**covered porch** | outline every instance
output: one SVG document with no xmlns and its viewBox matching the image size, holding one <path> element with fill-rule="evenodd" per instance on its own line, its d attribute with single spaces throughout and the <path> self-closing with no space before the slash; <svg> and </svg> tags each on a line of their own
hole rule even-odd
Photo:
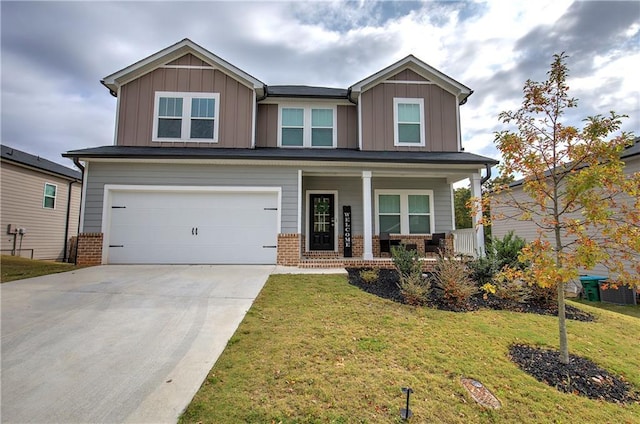
<svg viewBox="0 0 640 424">
<path fill-rule="evenodd" d="M 298 254 L 297 267 L 392 267 L 390 248 L 396 245 L 404 245 L 418 251 L 428 269 L 435 263 L 439 248 L 445 248 L 452 253 L 474 256 L 484 251 L 483 229 L 479 226 L 468 230 L 456 230 L 453 197 L 453 183 L 469 178 L 473 197 L 480 197 L 481 175 L 479 165 L 441 164 L 431 166 L 408 164 L 402 164 L 402 169 L 395 163 L 366 169 L 344 169 L 311 168 L 298 170 Z M 475 216 L 473 220 L 476 225 L 479 217 Z"/>
</svg>

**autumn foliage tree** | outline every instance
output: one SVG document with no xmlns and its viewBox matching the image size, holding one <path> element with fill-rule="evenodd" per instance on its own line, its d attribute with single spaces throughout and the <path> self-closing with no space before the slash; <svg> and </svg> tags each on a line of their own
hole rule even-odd
<svg viewBox="0 0 640 424">
<path fill-rule="evenodd" d="M 507 186 L 495 187 L 490 200 L 492 207 L 492 220 L 501 219 L 532 220 L 538 227 L 537 237 L 522 250 L 520 261 L 531 263 L 525 270 L 507 269 L 504 273 L 510 278 L 545 287 L 555 288 L 557 292 L 561 362 L 567 364 L 569 360 L 565 314 L 564 288 L 567 282 L 577 279 L 579 272 L 593 268 L 597 264 L 604 264 L 610 271 L 609 285 L 638 284 L 640 271 L 640 173 L 625 175 L 620 153 L 633 141 L 632 135 L 620 131 L 623 116 L 612 112 L 586 118 L 582 128 L 564 124 L 563 119 L 566 110 L 577 107 L 577 101 L 568 95 L 566 55 L 562 54 L 555 55 L 546 82 L 526 81 L 523 91 L 524 95 L 521 109 L 500 113 L 500 122 L 515 129 L 496 132 L 495 142 L 502 154 L 500 169 L 503 176 L 518 174 L 524 176 L 521 193 L 514 193 Z"/>
</svg>

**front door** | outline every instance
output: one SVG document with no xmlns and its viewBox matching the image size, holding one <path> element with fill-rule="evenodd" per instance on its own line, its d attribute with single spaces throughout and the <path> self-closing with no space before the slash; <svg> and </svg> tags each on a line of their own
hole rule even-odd
<svg viewBox="0 0 640 424">
<path fill-rule="evenodd" d="M 309 247 L 311 251 L 316 250 L 334 250 L 334 194 L 310 194 L 310 228 L 309 235 L 310 233 Z"/>
</svg>

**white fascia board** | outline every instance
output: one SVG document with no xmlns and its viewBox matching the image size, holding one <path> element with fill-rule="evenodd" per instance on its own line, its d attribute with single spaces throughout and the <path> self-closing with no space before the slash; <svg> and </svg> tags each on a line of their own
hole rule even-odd
<svg viewBox="0 0 640 424">
<path fill-rule="evenodd" d="M 410 69 L 456 96 L 459 96 L 462 102 L 472 94 L 472 90 L 468 87 L 413 56 L 409 55 L 403 59 L 366 78 L 350 87 L 353 92 L 363 92 L 379 84 L 403 69 Z"/>
<path fill-rule="evenodd" d="M 208 63 L 212 64 L 215 68 L 230 75 L 250 88 L 256 90 L 264 88 L 264 83 L 188 39 L 183 40 L 106 77 L 101 82 L 112 91 L 116 92 L 119 87 L 152 71 L 182 56 L 187 53 L 191 53 Z"/>
</svg>

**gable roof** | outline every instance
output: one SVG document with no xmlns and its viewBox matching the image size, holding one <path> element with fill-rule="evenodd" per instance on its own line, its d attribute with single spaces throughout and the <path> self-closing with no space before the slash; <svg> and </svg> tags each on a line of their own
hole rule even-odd
<svg viewBox="0 0 640 424">
<path fill-rule="evenodd" d="M 81 180 L 82 176 L 81 172 L 64 166 L 40 157 L 19 150 L 5 145 L 1 145 L 1 158 L 5 160 L 53 174 L 77 180 Z"/>
<path fill-rule="evenodd" d="M 349 89 L 354 92 L 363 92 L 376 85 L 388 79 L 399 72 L 405 69 L 410 69 L 430 81 L 456 96 L 460 105 L 464 104 L 473 91 L 468 87 L 434 68 L 412 55 L 409 55 L 393 64 L 356 83 L 352 85 Z"/>
<path fill-rule="evenodd" d="M 186 38 L 178 42 L 129 66 L 103 78 L 100 82 L 109 89 L 112 95 L 116 96 L 119 87 L 132 80 L 133 80 L 177 59 L 188 53 L 190 53 L 259 92 L 258 94 L 262 96 L 262 91 L 265 84 L 259 80 L 212 53 L 189 39 Z"/>
</svg>

